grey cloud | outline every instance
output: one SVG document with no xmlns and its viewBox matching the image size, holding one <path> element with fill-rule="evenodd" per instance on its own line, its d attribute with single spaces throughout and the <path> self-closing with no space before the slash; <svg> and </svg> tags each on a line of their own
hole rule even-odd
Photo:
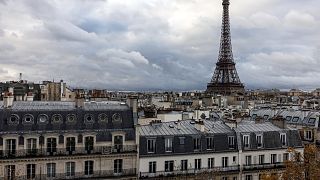
<svg viewBox="0 0 320 180">
<path fill-rule="evenodd" d="M 0 80 L 5 81 L 17 77 L 19 72 L 23 73 L 25 77 L 33 81 L 57 79 L 63 79 L 76 88 L 80 86 L 114 89 L 205 89 L 207 83 L 211 78 L 217 58 L 219 49 L 221 18 L 221 2 L 204 0 L 192 1 L 171 0 L 155 1 L 132 0 L 122 1 L 113 0 L 103 1 L 59 1 L 31 0 L 29 1 L 8 1 L 5 7 L 0 4 L 1 19 L 0 24 L 0 65 L 6 69 L 1 71 Z M 247 87 L 283 88 L 300 87 L 317 87 L 320 83 L 315 77 L 320 75 L 316 67 L 320 65 L 319 54 L 319 16 L 315 7 L 320 4 L 315 0 L 310 0 L 310 4 L 297 0 L 284 1 L 268 0 L 255 1 L 251 0 L 231 1 L 231 30 L 234 55 L 240 77 Z"/>
</svg>

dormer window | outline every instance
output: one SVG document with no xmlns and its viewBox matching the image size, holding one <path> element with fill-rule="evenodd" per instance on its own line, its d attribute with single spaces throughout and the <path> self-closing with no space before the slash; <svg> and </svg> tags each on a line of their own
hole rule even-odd
<svg viewBox="0 0 320 180">
<path fill-rule="evenodd" d="M 156 140 L 157 139 L 147 139 L 147 152 L 150 153 L 154 153 L 155 152 Z"/>
<path fill-rule="evenodd" d="M 284 146 L 286 146 L 286 133 L 281 133 L 280 136 L 281 145 Z"/>
<path fill-rule="evenodd" d="M 233 136 L 229 136 L 228 138 L 228 142 L 229 148 L 234 148 L 235 144 L 235 137 Z"/>
<path fill-rule="evenodd" d="M 30 114 L 28 114 L 24 116 L 24 122 L 27 123 L 33 123 L 34 117 Z"/>
<path fill-rule="evenodd" d="M 292 119 L 292 116 L 286 116 L 286 120 L 289 121 Z"/>
<path fill-rule="evenodd" d="M 263 141 L 262 140 L 262 135 L 258 135 L 256 136 L 257 146 L 259 148 L 263 147 L 262 146 Z"/>
<path fill-rule="evenodd" d="M 208 137 L 206 138 L 207 144 L 207 150 L 212 150 L 214 147 L 214 141 L 213 137 Z"/>
<path fill-rule="evenodd" d="M 305 140 L 312 140 L 312 131 L 311 130 L 307 130 L 305 131 L 304 132 L 304 136 Z"/>
<path fill-rule="evenodd" d="M 264 115 L 263 117 L 266 121 L 269 117 L 269 115 Z"/>
<path fill-rule="evenodd" d="M 249 135 L 243 135 L 243 143 L 245 148 L 249 148 L 250 143 L 249 142 Z"/>
<path fill-rule="evenodd" d="M 299 121 L 299 117 L 293 117 L 292 122 L 298 122 Z"/>
</svg>

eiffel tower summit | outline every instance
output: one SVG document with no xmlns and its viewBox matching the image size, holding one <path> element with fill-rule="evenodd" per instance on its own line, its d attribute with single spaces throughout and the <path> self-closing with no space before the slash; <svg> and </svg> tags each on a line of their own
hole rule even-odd
<svg viewBox="0 0 320 180">
<path fill-rule="evenodd" d="M 211 80 L 207 85 L 206 93 L 225 95 L 230 95 L 234 93 L 244 93 L 244 86 L 241 82 L 236 70 L 235 63 L 233 57 L 231 41 L 230 25 L 229 12 L 229 7 L 230 3 L 229 0 L 223 0 L 222 4 L 223 6 L 223 13 L 222 26 L 220 44 L 219 56 L 213 76 Z"/>
</svg>

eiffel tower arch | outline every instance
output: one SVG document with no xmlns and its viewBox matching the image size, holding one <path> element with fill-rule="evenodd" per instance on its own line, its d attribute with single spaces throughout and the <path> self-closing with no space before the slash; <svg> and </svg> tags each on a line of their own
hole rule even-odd
<svg viewBox="0 0 320 180">
<path fill-rule="evenodd" d="M 231 39 L 230 27 L 229 8 L 230 3 L 229 0 L 223 0 L 222 4 L 223 6 L 223 14 L 221 34 L 220 45 L 219 55 L 215 70 L 211 80 L 207 85 L 206 93 L 225 95 L 229 95 L 235 93 L 245 93 L 244 86 L 241 82 L 235 67 L 235 63 L 233 57 Z"/>
</svg>

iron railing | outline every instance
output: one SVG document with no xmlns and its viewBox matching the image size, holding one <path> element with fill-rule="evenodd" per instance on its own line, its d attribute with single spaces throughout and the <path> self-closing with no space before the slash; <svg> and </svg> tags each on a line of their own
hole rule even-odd
<svg viewBox="0 0 320 180">
<path fill-rule="evenodd" d="M 285 164 L 281 162 L 277 162 L 279 163 L 269 163 L 259 164 L 243 165 L 243 170 L 254 170 L 267 169 L 280 168 L 284 168 L 285 166 Z"/>
<path fill-rule="evenodd" d="M 239 171 L 239 165 L 235 165 L 237 166 L 218 167 L 209 168 L 193 169 L 182 170 L 166 171 L 158 171 L 154 173 L 144 172 L 140 172 L 139 175 L 140 178 L 160 177 L 171 176 L 191 175 L 192 175 L 204 173 L 209 173 L 207 174 L 213 173 L 230 172 L 235 171 Z"/>
<path fill-rule="evenodd" d="M 109 154 L 124 153 L 137 152 L 137 146 L 135 145 L 125 145 L 121 146 L 96 146 L 92 148 L 89 149 L 84 147 L 66 148 L 46 148 L 30 149 L 8 150 L 0 150 L 0 159 L 6 159 L 22 157 L 28 157 L 59 156 L 79 155 L 98 154 Z"/>
<path fill-rule="evenodd" d="M 123 177 L 127 177 L 131 176 L 136 177 L 136 170 L 137 169 L 134 168 L 130 169 L 118 169 L 117 172 L 110 170 L 106 171 L 100 170 L 102 171 L 93 171 L 93 173 L 89 175 L 86 175 L 85 172 L 76 172 L 71 174 L 73 175 L 68 175 L 65 173 L 60 173 L 50 174 L 50 176 L 46 174 L 40 174 L 42 173 L 37 174 L 25 175 L 18 175 L 10 177 L 6 177 L 0 178 L 0 180 L 24 180 L 28 179 L 37 180 L 44 180 L 69 179 L 86 179 L 105 178 L 112 178 Z"/>
</svg>

